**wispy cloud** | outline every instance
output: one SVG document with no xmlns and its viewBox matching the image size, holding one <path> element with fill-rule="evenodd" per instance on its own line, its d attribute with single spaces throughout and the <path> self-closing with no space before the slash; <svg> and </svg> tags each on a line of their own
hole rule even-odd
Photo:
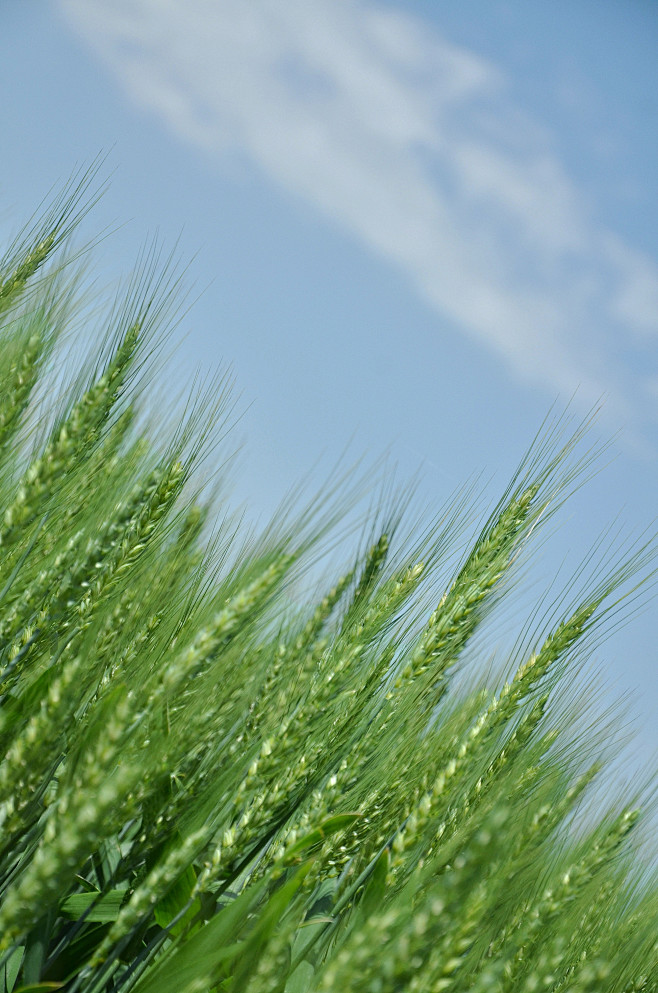
<svg viewBox="0 0 658 993">
<path fill-rule="evenodd" d="M 581 398 L 589 403 L 606 391 L 614 395 L 618 410 L 637 415 L 643 391 L 653 404 L 655 376 L 641 380 L 633 354 L 658 332 L 658 266 L 601 226 L 560 161 L 552 135 L 513 106 L 502 72 L 476 55 L 446 42 L 429 24 L 390 6 L 362 0 L 153 0 L 59 0 L 63 12 L 117 74 L 132 100 L 159 114 L 178 135 L 217 154 L 247 156 L 270 181 L 303 199 L 403 273 L 437 312 L 502 355 L 521 378 L 569 393 L 578 385 Z"/>
</svg>

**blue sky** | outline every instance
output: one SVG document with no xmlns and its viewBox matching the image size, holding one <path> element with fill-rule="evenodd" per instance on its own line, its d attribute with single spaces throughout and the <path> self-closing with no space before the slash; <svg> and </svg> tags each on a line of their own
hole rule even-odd
<svg viewBox="0 0 658 993">
<path fill-rule="evenodd" d="M 165 387 L 173 393 L 196 367 L 232 366 L 244 414 L 234 437 L 246 443 L 235 476 L 235 496 L 264 516 L 311 466 L 329 467 L 344 449 L 373 458 L 387 450 L 403 481 L 421 468 L 419 496 L 429 508 L 440 506 L 455 487 L 482 470 L 490 498 L 500 491 L 554 400 L 563 406 L 576 389 L 575 410 L 583 414 L 603 395 L 607 399 L 594 437 L 616 436 L 616 460 L 573 500 L 570 518 L 556 534 L 542 564 L 546 580 L 566 555 L 573 566 L 616 515 L 636 533 L 656 520 L 658 419 L 658 201 L 655 195 L 658 134 L 658 6 L 650 0 L 399 2 L 344 0 L 56 0 L 37 4 L 5 0 L 0 9 L 0 52 L 2 156 L 0 230 L 14 230 L 52 185 L 105 149 L 113 175 L 109 191 L 83 229 L 88 236 L 104 225 L 123 225 L 97 251 L 97 267 L 106 281 L 129 269 L 146 237 L 157 232 L 165 247 L 177 242 L 201 295 L 176 334 L 186 337 Z M 634 690 L 642 761 L 658 751 L 658 664 L 654 605 L 596 653 L 614 695 Z"/>
</svg>

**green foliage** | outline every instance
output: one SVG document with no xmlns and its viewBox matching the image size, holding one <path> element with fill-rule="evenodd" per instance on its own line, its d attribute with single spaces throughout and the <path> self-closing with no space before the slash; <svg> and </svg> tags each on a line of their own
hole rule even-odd
<svg viewBox="0 0 658 993">
<path fill-rule="evenodd" d="M 58 412 L 36 390 L 67 327 L 74 278 L 60 261 L 71 227 L 84 210 L 90 176 L 64 193 L 30 235 L 13 244 L 0 277 L 0 743 L 0 993 L 53 989 L 84 993 L 137 993 L 413 991 L 658 991 L 657 881 L 637 840 L 642 791 L 597 810 L 587 800 L 609 767 L 598 760 L 604 737 L 574 717 L 573 679 L 597 636 L 652 575 L 652 542 L 593 572 L 590 588 L 570 588 L 542 628 L 534 619 L 519 639 L 508 683 L 483 687 L 484 669 L 457 691 L 453 677 L 483 649 L 488 622 L 513 597 L 518 565 L 595 456 L 582 448 L 583 427 L 567 437 L 560 422 L 541 433 L 494 512 L 463 551 L 474 510 L 463 493 L 413 539 L 401 540 L 402 506 L 370 525 L 362 550 L 318 599 L 303 598 L 327 535 L 346 507 L 333 492 L 296 517 L 279 517 L 261 538 L 245 537 L 228 515 L 213 523 L 194 480 L 197 463 L 209 454 L 225 398 L 203 402 L 163 441 L 139 415 L 144 370 L 164 308 L 148 281 L 167 296 L 150 260 L 114 313 L 92 375 L 67 388 Z"/>
</svg>

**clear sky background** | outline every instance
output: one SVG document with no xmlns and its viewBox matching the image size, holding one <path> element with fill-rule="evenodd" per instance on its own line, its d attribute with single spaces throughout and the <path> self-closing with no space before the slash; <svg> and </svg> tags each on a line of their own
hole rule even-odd
<svg viewBox="0 0 658 993">
<path fill-rule="evenodd" d="M 202 295 L 176 333 L 186 337 L 167 388 L 174 392 L 196 367 L 232 366 L 244 412 L 235 439 L 246 443 L 235 476 L 235 497 L 265 517 L 310 466 L 330 467 L 349 442 L 353 455 L 389 453 L 402 481 L 421 471 L 419 499 L 438 509 L 456 486 L 483 470 L 489 499 L 499 494 L 553 402 L 563 407 L 576 389 L 575 410 L 583 415 L 604 394 L 606 404 L 593 437 L 616 437 L 616 459 L 572 501 L 570 515 L 544 552 L 541 574 L 547 582 L 565 557 L 574 566 L 617 515 L 633 534 L 655 524 L 658 481 L 658 4 L 653 0 L 398 0 L 0 0 L 0 232 L 15 230 L 52 186 L 104 150 L 114 171 L 109 192 L 83 227 L 89 237 L 105 225 L 124 225 L 97 250 L 96 267 L 105 282 L 129 270 L 143 242 L 157 231 L 166 248 L 177 244 Z M 610 687 L 606 702 L 630 690 L 638 737 L 632 753 L 637 764 L 658 755 L 658 656 L 655 603 L 596 652 Z"/>
</svg>

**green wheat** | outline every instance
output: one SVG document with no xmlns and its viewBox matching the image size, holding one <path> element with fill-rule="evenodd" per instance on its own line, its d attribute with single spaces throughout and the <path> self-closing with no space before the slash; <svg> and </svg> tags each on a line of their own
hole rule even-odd
<svg viewBox="0 0 658 993">
<path fill-rule="evenodd" d="M 329 578 L 321 576 L 324 549 L 362 494 L 361 481 L 334 483 L 297 514 L 289 504 L 260 536 L 248 533 L 200 476 L 230 409 L 220 379 L 167 431 L 150 429 L 142 398 L 178 280 L 149 251 L 111 313 L 97 353 L 52 403 L 52 390 L 42 389 L 76 327 L 79 277 L 68 237 L 91 203 L 92 168 L 63 191 L 8 249 L 0 274 L 0 993 L 57 989 L 73 993 L 318 993 L 423 991 L 658 993 L 658 889 L 651 848 L 642 839 L 654 796 L 648 778 L 630 794 L 610 783 L 608 728 L 583 727 L 567 687 L 596 640 L 617 623 L 619 609 L 646 597 L 654 577 L 656 544 L 651 539 L 623 556 L 608 552 L 583 563 L 565 596 L 536 606 L 511 653 L 509 680 L 487 678 L 487 625 L 515 599 L 521 571 L 567 496 L 592 470 L 598 453 L 583 447 L 587 423 L 571 431 L 560 417 L 541 431 L 495 509 L 479 528 L 471 488 L 456 495 L 433 523 L 404 523 L 409 501 L 390 499 L 364 523 L 358 552 Z M 608 807 L 593 799 L 599 785 L 607 783 Z"/>
</svg>

